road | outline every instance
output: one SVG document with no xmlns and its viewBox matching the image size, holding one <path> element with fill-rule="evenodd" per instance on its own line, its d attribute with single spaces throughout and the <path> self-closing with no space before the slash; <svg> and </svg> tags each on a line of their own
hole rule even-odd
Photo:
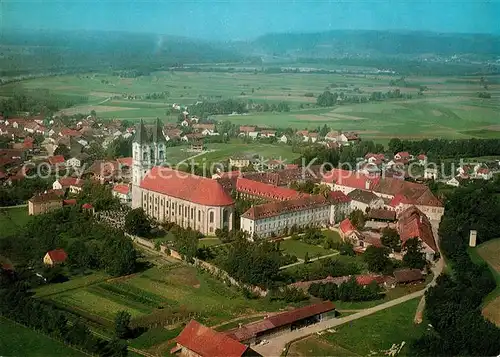
<svg viewBox="0 0 500 357">
<path fill-rule="evenodd" d="M 272 339 L 266 345 L 252 346 L 254 350 L 266 357 L 271 357 L 280 356 L 287 343 L 327 329 L 333 328 L 340 325 L 365 317 L 372 314 L 422 296 L 424 295 L 426 289 L 424 289 L 384 303 L 371 308 L 368 308 L 357 313 L 344 317 L 327 320 L 296 330 L 287 333 Z"/>
</svg>

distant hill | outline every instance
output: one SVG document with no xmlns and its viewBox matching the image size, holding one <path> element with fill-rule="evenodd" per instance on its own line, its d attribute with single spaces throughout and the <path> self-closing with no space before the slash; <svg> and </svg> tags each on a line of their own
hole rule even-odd
<svg viewBox="0 0 500 357">
<path fill-rule="evenodd" d="M 145 34 L 114 32 L 95 32 L 77 31 L 73 32 L 57 31 L 6 31 L 0 32 L 0 76 L 31 74 L 42 71 L 46 72 L 66 70 L 73 71 L 108 68 L 118 69 L 127 68 L 139 68 L 146 69 L 167 68 L 172 65 L 188 63 L 237 61 L 241 59 L 240 55 L 229 49 L 221 46 L 201 41 L 180 37 Z"/>
<path fill-rule="evenodd" d="M 433 55 L 448 56 L 469 54 L 484 57 L 494 57 L 500 55 L 500 36 L 481 34 L 457 34 L 422 32 L 390 31 L 371 31 L 340 30 L 316 33 L 275 33 L 262 36 L 253 41 L 246 44 L 246 51 L 252 54 L 283 56 L 308 57 L 313 58 L 348 56 L 358 57 L 369 56 L 402 56 Z M 245 47 L 242 43 L 241 48 Z"/>
</svg>

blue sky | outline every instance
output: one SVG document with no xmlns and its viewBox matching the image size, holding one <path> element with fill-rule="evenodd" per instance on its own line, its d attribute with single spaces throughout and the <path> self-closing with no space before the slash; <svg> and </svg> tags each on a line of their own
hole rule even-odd
<svg viewBox="0 0 500 357">
<path fill-rule="evenodd" d="M 271 0 L 199 0 L 195 1 L 169 0 L 135 0 L 121 1 L 113 0 L 67 1 L 36 0 L 32 1 L 0 0 L 0 28 L 48 29 L 109 30 L 157 33 L 218 40 L 251 39 L 268 32 L 311 32 L 336 29 L 374 29 L 379 30 L 390 29 L 421 30 L 443 32 L 475 32 L 500 34 L 500 22 L 498 18 L 500 11 L 500 0 L 471 0 L 467 1 L 433 0 L 352 0 L 348 1 L 338 0 L 291 0 L 287 1 Z"/>
</svg>

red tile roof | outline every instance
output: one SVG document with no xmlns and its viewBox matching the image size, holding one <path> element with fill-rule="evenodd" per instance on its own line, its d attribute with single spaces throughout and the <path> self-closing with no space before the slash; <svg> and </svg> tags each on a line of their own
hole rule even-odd
<svg viewBox="0 0 500 357">
<path fill-rule="evenodd" d="M 67 200 L 63 200 L 63 205 L 75 205 L 77 204 L 77 200 L 75 199 L 65 199 Z"/>
<path fill-rule="evenodd" d="M 63 136 L 68 136 L 77 137 L 81 136 L 81 133 L 79 131 L 71 129 L 66 129 L 68 128 L 60 130 L 60 135 Z"/>
<path fill-rule="evenodd" d="M 93 207 L 90 203 L 86 203 L 82 205 L 82 208 L 85 209 L 92 209 Z"/>
<path fill-rule="evenodd" d="M 36 203 L 59 201 L 59 203 L 61 199 L 60 197 L 56 192 L 52 191 L 48 191 L 43 193 L 34 195 L 34 196 L 29 199 L 29 202 Z"/>
<path fill-rule="evenodd" d="M 403 159 L 407 159 L 411 156 L 409 152 L 405 151 L 403 152 L 399 152 L 394 156 L 398 156 L 402 158 Z"/>
<path fill-rule="evenodd" d="M 322 181 L 328 183 L 333 183 L 344 186 L 366 190 L 366 189 L 370 189 L 377 184 L 380 179 L 379 177 L 371 176 L 358 172 L 340 169 L 332 169 L 332 170 L 323 175 Z"/>
<path fill-rule="evenodd" d="M 298 211 L 320 207 L 329 206 L 330 204 L 324 196 L 318 195 L 314 195 L 283 201 L 277 201 L 254 206 L 247 210 L 242 216 L 242 217 L 254 220 L 278 216 L 285 213 Z"/>
<path fill-rule="evenodd" d="M 381 284 L 385 282 L 385 277 L 381 275 L 359 275 L 357 276 L 356 277 L 356 282 L 360 285 L 364 286 L 368 285 L 374 281 L 378 283 L 376 284 Z"/>
<path fill-rule="evenodd" d="M 118 158 L 117 161 L 120 165 L 125 166 L 132 167 L 133 163 L 133 158 L 131 157 L 125 157 L 123 158 Z"/>
<path fill-rule="evenodd" d="M 421 154 L 416 157 L 420 160 L 425 160 L 427 159 L 427 155 L 423 154 Z"/>
<path fill-rule="evenodd" d="M 246 133 L 250 132 L 254 132 L 256 131 L 256 127 L 254 126 L 240 126 L 239 129 L 240 132 L 244 132 Z"/>
<path fill-rule="evenodd" d="M 356 229 L 351 222 L 349 218 L 346 218 L 340 223 L 339 228 L 342 232 L 342 233 L 346 234 L 350 232 L 355 231 Z"/>
<path fill-rule="evenodd" d="M 383 160 L 385 159 L 385 155 L 382 153 L 368 153 L 365 155 L 365 159 L 374 158 L 378 160 Z"/>
<path fill-rule="evenodd" d="M 269 199 L 274 200 L 282 201 L 291 199 L 298 198 L 304 195 L 294 190 L 287 188 L 280 187 L 266 184 L 261 182 L 251 180 L 246 178 L 238 177 L 236 184 L 236 188 L 237 192 L 244 193 Z"/>
<path fill-rule="evenodd" d="M 442 203 L 434 195 L 426 185 L 406 181 L 394 178 L 382 178 L 373 186 L 372 190 L 375 192 L 393 196 L 395 201 L 390 204 L 395 207 L 399 202 L 420 205 L 441 207 Z M 399 194 L 401 196 L 396 199 Z"/>
<path fill-rule="evenodd" d="M 183 346 L 199 355 L 203 357 L 238 357 L 243 355 L 249 347 L 229 337 L 225 333 L 220 333 L 199 323 L 192 319 L 186 326 L 175 340 L 178 344 Z"/>
<path fill-rule="evenodd" d="M 130 189 L 129 185 L 123 184 L 117 184 L 113 187 L 113 191 L 118 193 L 126 195 L 129 194 L 130 190 Z"/>
<path fill-rule="evenodd" d="M 339 203 L 346 203 L 351 201 L 351 198 L 343 193 L 342 191 L 331 191 L 330 193 L 330 197 L 334 202 Z"/>
<path fill-rule="evenodd" d="M 68 177 L 64 177 L 57 180 L 59 183 L 63 188 L 67 188 L 71 186 L 79 186 L 79 187 L 83 186 L 83 180 L 79 179 L 80 178 Z"/>
<path fill-rule="evenodd" d="M 331 311 L 335 309 L 335 305 L 329 301 L 325 301 L 320 303 L 311 305 L 285 312 L 270 316 L 262 320 L 242 326 L 242 327 L 227 331 L 226 334 L 230 337 L 238 341 L 243 341 L 253 337 L 260 333 L 298 321 L 323 313 Z"/>
<path fill-rule="evenodd" d="M 223 172 L 218 172 L 217 175 L 221 178 L 229 178 L 227 179 L 235 178 L 241 175 L 241 172 L 236 170 L 235 171 Z"/>
<path fill-rule="evenodd" d="M 189 174 L 169 168 L 156 166 L 151 169 L 151 170 L 142 181 L 140 186 L 142 189 L 149 190 L 202 205 L 213 206 L 228 206 L 234 204 L 233 200 L 230 196 L 217 181 L 203 177 Z"/>
<path fill-rule="evenodd" d="M 421 271 L 417 269 L 400 269 L 393 272 L 395 278 L 398 283 L 405 283 L 417 281 L 425 279 Z"/>
<path fill-rule="evenodd" d="M 56 263 L 59 262 L 63 262 L 67 259 L 67 255 L 66 252 L 62 249 L 57 249 L 49 251 L 47 253 L 52 261 L 52 262 Z"/>
<path fill-rule="evenodd" d="M 54 165 L 64 163 L 65 161 L 64 156 L 62 155 L 56 155 L 48 158 L 48 161 L 50 165 Z"/>
<path fill-rule="evenodd" d="M 414 206 L 411 206 L 401 213 L 401 214 L 398 218 L 397 227 L 403 246 L 404 246 L 407 240 L 413 238 L 418 238 L 434 252 L 438 251 L 432 230 L 432 226 L 427 216 Z"/>
</svg>

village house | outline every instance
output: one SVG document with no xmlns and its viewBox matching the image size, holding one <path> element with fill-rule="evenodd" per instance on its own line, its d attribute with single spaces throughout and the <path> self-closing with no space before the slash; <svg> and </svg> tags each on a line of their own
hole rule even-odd
<svg viewBox="0 0 500 357">
<path fill-rule="evenodd" d="M 239 136 L 251 136 L 255 138 L 258 134 L 258 131 L 257 131 L 255 126 L 240 126 L 239 129 Z"/>
<path fill-rule="evenodd" d="M 64 177 L 55 181 L 52 185 L 53 190 L 68 190 L 72 194 L 77 194 L 82 191 L 84 183 L 84 181 L 78 178 L 70 177 Z"/>
<path fill-rule="evenodd" d="M 85 160 L 88 160 L 89 156 L 89 155 L 85 153 L 80 153 L 82 154 L 77 154 L 76 156 L 69 158 L 71 159 L 66 160 L 66 167 L 75 168 L 80 168 L 83 164 Z"/>
<path fill-rule="evenodd" d="M 45 265 L 54 266 L 58 264 L 64 263 L 67 259 L 67 253 L 62 249 L 54 249 L 56 250 L 51 250 L 46 253 L 43 259 L 43 262 Z"/>
<path fill-rule="evenodd" d="M 54 155 L 56 156 L 52 156 L 48 157 L 47 161 L 52 168 L 59 167 L 65 167 L 65 159 L 63 155 Z"/>
<path fill-rule="evenodd" d="M 398 284 L 405 284 L 421 282 L 425 280 L 425 277 L 420 270 L 416 269 L 398 269 L 393 272 L 393 274 Z"/>
<path fill-rule="evenodd" d="M 244 156 L 233 156 L 235 157 L 230 157 L 229 161 L 229 165 L 231 168 L 235 167 L 240 169 L 249 166 L 251 162 L 252 161 L 250 157 Z"/>
<path fill-rule="evenodd" d="M 413 157 L 409 152 L 405 151 L 403 152 L 399 152 L 394 155 L 394 160 L 398 162 L 402 162 L 407 163 L 411 160 L 413 160 Z"/>
<path fill-rule="evenodd" d="M 428 158 L 427 155 L 423 154 L 421 154 L 417 156 L 417 159 L 419 163 L 419 165 L 423 166 L 427 165 Z"/>
<path fill-rule="evenodd" d="M 54 192 L 50 191 L 39 194 L 35 195 L 30 199 L 28 201 L 28 211 L 29 215 L 38 215 L 43 214 L 57 209 L 62 208 L 63 204 L 61 197 Z"/>
<path fill-rule="evenodd" d="M 282 143 L 287 144 L 288 140 L 288 137 L 287 136 L 283 134 L 279 139 L 279 142 Z"/>
<path fill-rule="evenodd" d="M 118 198 L 119 199 L 121 203 L 126 204 L 130 203 L 132 198 L 131 197 L 131 193 L 130 186 L 126 184 L 117 184 L 113 186 L 112 192 L 113 196 Z"/>
<path fill-rule="evenodd" d="M 276 131 L 274 130 L 261 130 L 260 132 L 260 136 L 263 137 L 269 138 L 277 136 L 276 135 Z"/>
<path fill-rule="evenodd" d="M 339 131 L 333 130 L 329 132 L 325 135 L 325 140 L 328 141 L 336 142 L 339 140 L 339 136 L 342 134 Z"/>
<path fill-rule="evenodd" d="M 256 357 L 261 356 L 246 345 L 228 336 L 224 333 L 216 331 L 199 323 L 192 319 L 185 327 L 179 335 L 175 338 L 176 346 L 170 350 L 170 354 L 177 355 L 181 357 L 237 357 L 252 356 Z"/>
<path fill-rule="evenodd" d="M 373 193 L 374 192 L 359 189 L 355 189 L 346 195 L 351 199 L 351 209 L 353 210 L 358 209 L 365 213 L 371 209 L 380 209 L 384 207 L 384 200 L 380 197 Z"/>
<path fill-rule="evenodd" d="M 349 218 L 345 218 L 339 225 L 339 232 L 342 239 L 346 242 L 351 242 L 351 243 L 360 239 L 360 232 L 356 229 L 352 223 Z"/>
<path fill-rule="evenodd" d="M 431 224 L 427 216 L 423 213 L 415 206 L 411 206 L 398 215 L 397 229 L 400 236 L 403 249 L 408 239 L 417 238 L 422 242 L 422 246 L 425 256 L 428 261 L 433 261 L 435 255 L 438 251 L 437 245 L 434 238 Z"/>
<path fill-rule="evenodd" d="M 424 179 L 428 179 L 437 180 L 438 176 L 438 170 L 435 168 L 425 168 L 424 173 Z"/>
<path fill-rule="evenodd" d="M 273 159 L 266 161 L 266 165 L 269 170 L 275 170 L 282 169 L 284 168 L 284 164 L 282 160 Z"/>
</svg>

